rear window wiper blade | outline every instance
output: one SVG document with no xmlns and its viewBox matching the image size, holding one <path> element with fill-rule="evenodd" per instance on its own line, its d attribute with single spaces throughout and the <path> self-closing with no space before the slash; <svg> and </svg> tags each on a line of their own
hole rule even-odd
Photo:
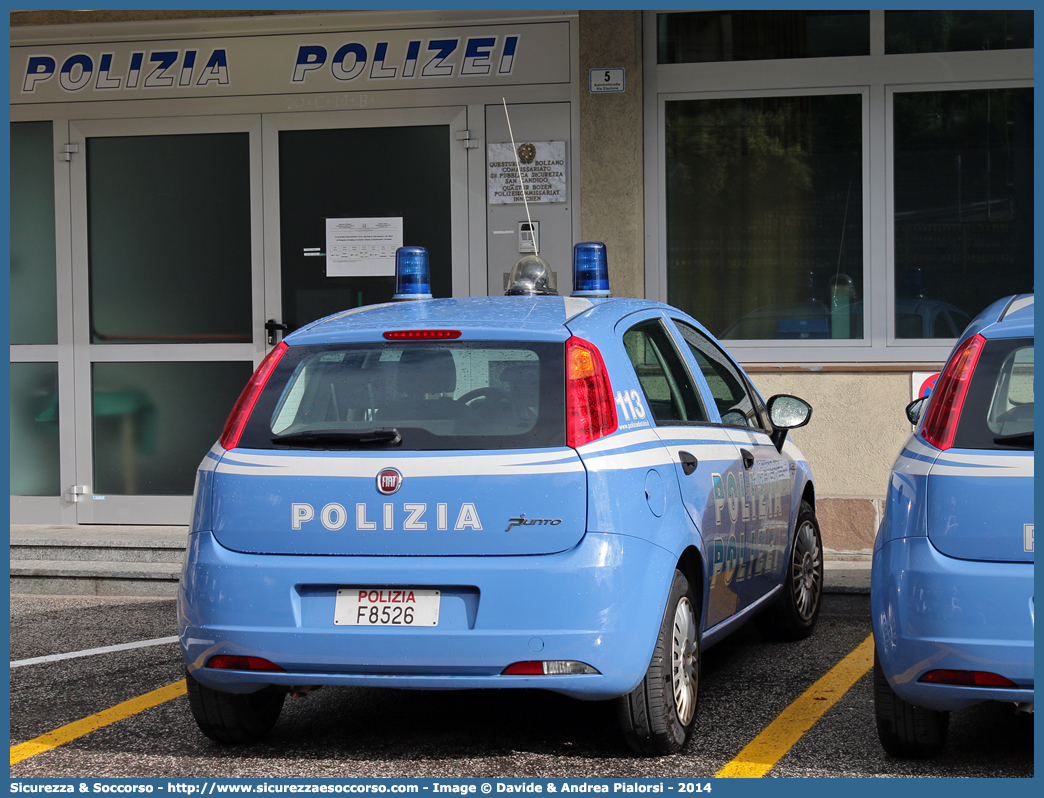
<svg viewBox="0 0 1044 798">
<path fill-rule="evenodd" d="M 400 433 L 396 428 L 381 428 L 358 430 L 308 430 L 278 435 L 271 439 L 273 443 L 288 445 L 328 444 L 339 445 L 361 445 L 366 444 L 395 446 L 400 444 L 402 440 Z"/>
<path fill-rule="evenodd" d="M 1033 431 L 996 437 L 993 439 L 995 444 L 1008 446 L 1021 447 L 1027 446 L 1032 448 L 1034 444 L 1034 435 Z"/>
</svg>

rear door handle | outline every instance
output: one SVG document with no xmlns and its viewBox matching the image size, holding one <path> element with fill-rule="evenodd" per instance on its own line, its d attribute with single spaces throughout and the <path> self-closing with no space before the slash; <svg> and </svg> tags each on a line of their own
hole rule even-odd
<svg viewBox="0 0 1044 798">
<path fill-rule="evenodd" d="M 749 451 L 741 448 L 740 451 L 742 458 L 744 468 L 749 470 L 753 466 L 754 462 L 754 458 L 753 454 Z"/>
<path fill-rule="evenodd" d="M 685 475 L 690 475 L 697 469 L 698 461 L 696 457 L 687 451 L 679 450 L 678 454 L 681 465 Z"/>
</svg>

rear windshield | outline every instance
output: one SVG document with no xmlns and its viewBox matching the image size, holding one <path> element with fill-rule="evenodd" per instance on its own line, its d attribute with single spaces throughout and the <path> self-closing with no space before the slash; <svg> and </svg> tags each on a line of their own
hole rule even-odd
<svg viewBox="0 0 1044 798">
<path fill-rule="evenodd" d="M 244 448 L 271 448 L 377 450 L 388 448 L 413 450 L 536 448 L 565 446 L 564 373 L 563 344 L 537 342 L 450 342 L 359 343 L 288 348 L 259 398 L 239 443 Z"/>
<path fill-rule="evenodd" d="M 1034 373 L 1034 351 L 1032 338 L 990 340 L 986 342 L 975 370 L 953 443 L 959 448 L 994 449 L 1033 449 Z"/>
</svg>

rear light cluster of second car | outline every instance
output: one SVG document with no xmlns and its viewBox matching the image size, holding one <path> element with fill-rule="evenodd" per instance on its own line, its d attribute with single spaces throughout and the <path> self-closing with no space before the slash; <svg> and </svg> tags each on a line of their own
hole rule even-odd
<svg viewBox="0 0 1044 798">
<path fill-rule="evenodd" d="M 985 341 L 982 335 L 975 335 L 963 343 L 960 350 L 951 358 L 938 380 L 931 397 L 921 432 L 922 437 L 930 444 L 941 450 L 946 450 L 952 447 L 957 427 L 972 378 Z"/>
</svg>

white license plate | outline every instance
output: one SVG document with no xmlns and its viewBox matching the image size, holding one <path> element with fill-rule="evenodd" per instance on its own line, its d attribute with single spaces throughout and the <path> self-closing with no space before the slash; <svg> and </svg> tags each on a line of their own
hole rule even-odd
<svg viewBox="0 0 1044 798">
<path fill-rule="evenodd" d="M 398 626 L 429 627 L 438 625 L 441 595 L 440 590 L 403 587 L 370 588 L 366 587 L 349 587 L 336 590 L 334 625 Z"/>
</svg>

